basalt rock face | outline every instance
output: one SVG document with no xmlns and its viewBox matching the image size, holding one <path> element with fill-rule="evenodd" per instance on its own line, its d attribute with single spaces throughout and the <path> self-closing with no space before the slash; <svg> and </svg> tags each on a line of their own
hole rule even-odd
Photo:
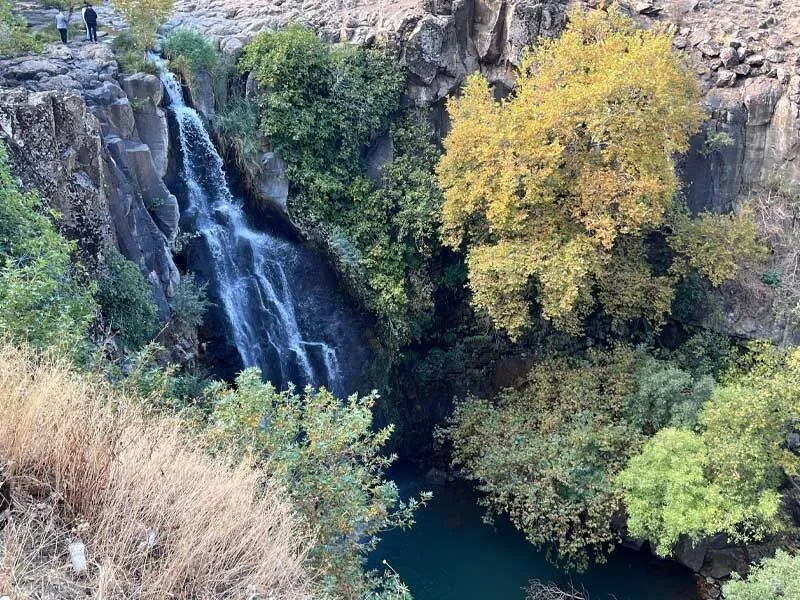
<svg viewBox="0 0 800 600">
<path fill-rule="evenodd" d="M 78 43 L 67 47 L 52 45 L 41 56 L 0 59 L 0 137 L 8 148 L 12 169 L 26 189 L 37 190 L 62 216 L 60 227 L 65 235 L 78 241 L 81 257 L 92 270 L 103 269 L 103 250 L 110 246 L 117 246 L 122 254 L 137 264 L 152 286 L 163 319 L 169 315 L 168 299 L 179 284 L 179 273 L 172 258 L 170 243 L 177 235 L 178 203 L 162 182 L 168 150 L 167 124 L 158 105 L 161 99 L 161 86 L 157 78 L 142 74 L 140 85 L 135 85 L 136 76 L 122 78 L 123 85 L 132 93 L 131 98 L 119 84 L 117 65 L 108 46 Z"/>
<path fill-rule="evenodd" d="M 401 63 L 409 72 L 408 97 L 411 103 L 424 106 L 430 105 L 457 91 L 467 75 L 480 70 L 493 83 L 509 89 L 523 53 L 538 37 L 553 37 L 560 33 L 566 22 L 566 6 L 569 0 L 397 0 L 385 2 L 362 0 L 343 2 L 284 0 L 259 0 L 255 2 L 177 0 L 176 14 L 166 28 L 189 27 L 203 31 L 216 39 L 223 51 L 235 54 L 259 32 L 283 27 L 294 22 L 308 26 L 327 41 L 351 43 L 368 46 L 383 39 L 397 51 Z"/>
</svg>

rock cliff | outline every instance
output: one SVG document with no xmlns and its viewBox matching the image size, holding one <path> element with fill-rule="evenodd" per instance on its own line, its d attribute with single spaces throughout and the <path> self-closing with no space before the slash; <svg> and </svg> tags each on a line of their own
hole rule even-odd
<svg viewBox="0 0 800 600">
<path fill-rule="evenodd" d="M 179 284 L 179 273 L 173 261 L 170 245 L 178 231 L 178 204 L 161 180 L 167 169 L 168 135 L 166 118 L 159 107 L 162 91 L 158 77 L 142 74 L 121 77 L 109 46 L 78 43 L 69 46 L 51 45 L 42 56 L 0 59 L 0 136 L 8 148 L 13 170 L 21 179 L 25 188 L 38 190 L 63 216 L 59 227 L 69 237 L 78 241 L 82 258 L 91 268 L 102 269 L 102 250 L 109 245 L 117 246 L 124 256 L 136 263 L 150 282 L 163 319 L 169 315 L 168 299 Z"/>
</svg>

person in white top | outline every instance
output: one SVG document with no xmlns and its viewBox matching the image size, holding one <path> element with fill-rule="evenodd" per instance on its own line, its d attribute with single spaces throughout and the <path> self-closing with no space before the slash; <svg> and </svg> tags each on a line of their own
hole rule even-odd
<svg viewBox="0 0 800 600">
<path fill-rule="evenodd" d="M 62 44 L 67 44 L 68 17 L 64 15 L 63 11 L 59 9 L 55 17 L 56 28 L 58 29 L 61 38 Z"/>
</svg>

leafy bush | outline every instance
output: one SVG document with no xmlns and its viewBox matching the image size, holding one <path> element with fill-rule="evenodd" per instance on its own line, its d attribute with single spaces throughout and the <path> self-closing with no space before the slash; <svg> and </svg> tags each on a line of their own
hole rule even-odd
<svg viewBox="0 0 800 600">
<path fill-rule="evenodd" d="M 726 532 L 731 539 L 743 541 L 756 539 L 781 527 L 779 488 L 789 476 L 795 476 L 800 466 L 800 458 L 785 448 L 787 435 L 800 419 L 800 351 L 794 350 L 784 354 L 768 350 L 758 354 L 750 370 L 731 375 L 715 390 L 699 416 L 699 433 L 667 427 L 645 444 L 641 455 L 633 457 L 627 467 L 618 477 L 617 485 L 623 494 L 629 515 L 628 525 L 632 535 L 654 541 L 660 554 L 667 555 L 681 534 L 695 538 Z"/>
<path fill-rule="evenodd" d="M 691 428 L 695 425 L 699 411 L 711 395 L 715 383 L 713 378 L 707 375 L 695 379 L 691 373 L 665 361 L 660 361 L 650 356 L 645 356 L 641 361 L 636 374 L 636 391 L 628 396 L 626 410 L 627 418 L 640 429 L 650 435 L 667 426 Z"/>
<path fill-rule="evenodd" d="M 699 153 L 703 156 L 708 157 L 716 151 L 721 151 L 726 148 L 729 148 L 735 145 L 735 139 L 726 132 L 722 131 L 708 132 L 708 134 Z"/>
<path fill-rule="evenodd" d="M 135 49 L 143 53 L 155 45 L 157 29 L 169 16 L 173 10 L 173 0 L 113 0 L 112 4 L 123 16 L 130 29 L 130 33 L 135 45 Z"/>
<path fill-rule="evenodd" d="M 206 285 L 197 284 L 194 275 L 190 273 L 183 276 L 170 302 L 171 316 L 176 327 L 179 332 L 189 332 L 194 330 L 203 323 L 203 317 L 206 311 L 211 304 L 206 295 Z"/>
<path fill-rule="evenodd" d="M 213 75 L 221 63 L 216 49 L 206 37 L 197 31 L 186 29 L 177 29 L 170 34 L 165 43 L 163 49 L 164 54 L 169 61 L 171 69 L 182 74 L 188 82 L 200 72 L 205 71 Z"/>
<path fill-rule="evenodd" d="M 0 332 L 14 342 L 27 342 L 37 347 L 57 346 L 77 358 L 85 348 L 87 330 L 95 317 L 94 285 L 90 284 L 83 269 L 70 258 L 76 246 L 59 235 L 52 222 L 56 215 L 45 210 L 39 196 L 22 192 L 8 165 L 5 147 L 0 143 Z"/>
<path fill-rule="evenodd" d="M 134 37 L 130 30 L 124 30 L 117 35 L 112 42 L 112 45 L 120 70 L 125 73 L 131 73 L 144 72 L 152 74 L 157 74 L 157 67 L 152 63 L 147 61 L 145 54 L 137 45 L 137 41 Z"/>
<path fill-rule="evenodd" d="M 569 565 L 583 567 L 591 559 L 601 560 L 616 544 L 617 536 L 610 523 L 620 504 L 620 494 L 610 486 L 613 477 L 624 468 L 629 457 L 639 450 L 644 438 L 626 419 L 625 398 L 635 390 L 635 356 L 631 350 L 619 349 L 612 352 L 591 352 L 587 359 L 563 358 L 543 360 L 530 371 L 524 389 L 504 391 L 494 402 L 471 399 L 456 405 L 447 434 L 453 445 L 453 458 L 487 495 L 483 502 L 492 512 L 506 512 L 533 544 L 554 544 L 560 557 Z"/>
<path fill-rule="evenodd" d="M 156 305 L 152 299 L 152 289 L 136 265 L 126 259 L 117 250 L 111 250 L 106 254 L 107 272 L 100 278 L 97 296 L 101 311 L 110 327 L 117 333 L 124 347 L 129 350 L 136 350 L 145 345 L 158 332 L 159 324 Z"/>
<path fill-rule="evenodd" d="M 742 580 L 738 574 L 734 573 L 731 581 L 725 584 L 723 590 L 726 600 L 800 600 L 800 556 L 793 556 L 781 550 L 777 550 L 774 558 L 767 558 L 758 565 L 752 567 L 746 580 Z"/>
<path fill-rule="evenodd" d="M 441 250 L 438 234 L 443 197 L 432 170 L 440 152 L 429 140 L 430 133 L 419 119 L 407 118 L 392 126 L 391 135 L 394 157 L 392 162 L 385 167 L 381 184 L 376 186 L 363 179 L 351 186 L 352 204 L 347 205 L 344 212 L 329 204 L 319 211 L 324 223 L 334 223 L 355 250 L 353 261 L 357 269 L 361 270 L 366 284 L 362 290 L 367 305 L 380 315 L 383 336 L 395 346 L 419 337 L 433 310 L 433 295 L 436 285 L 430 274 L 430 264 Z"/>
<path fill-rule="evenodd" d="M 685 213 L 677 213 L 672 222 L 673 232 L 668 241 L 678 258 L 673 264 L 672 271 L 684 275 L 694 268 L 715 286 L 735 277 L 741 266 L 762 259 L 766 253 L 766 248 L 760 243 L 757 227 L 751 210 L 747 209 L 737 214 L 718 214 L 704 212 L 692 219 Z"/>
<path fill-rule="evenodd" d="M 261 33 L 246 47 L 239 64 L 240 70 L 250 72 L 265 92 L 258 97 L 261 114 L 261 127 L 273 148 L 278 151 L 287 163 L 289 178 L 295 188 L 308 194 L 314 202 L 328 202 L 345 196 L 350 179 L 361 173 L 363 163 L 362 152 L 372 133 L 385 127 L 389 118 L 399 107 L 400 94 L 403 88 L 403 78 L 395 59 L 378 50 L 368 50 L 352 47 L 330 47 L 319 40 L 313 32 L 298 26 L 292 26 L 282 31 Z"/>
<path fill-rule="evenodd" d="M 354 395 L 342 402 L 324 389 L 314 390 L 309 387 L 299 396 L 293 388 L 279 393 L 270 383 L 263 383 L 258 369 L 247 369 L 236 378 L 236 390 L 220 383 L 210 386 L 208 395 L 214 407 L 207 432 L 209 443 L 223 453 L 236 449 L 261 468 L 264 474 L 285 485 L 293 504 L 317 533 L 310 557 L 321 573 L 324 592 L 352 600 L 364 598 L 403 598 L 407 595 L 379 595 L 380 588 L 398 591 L 396 579 L 390 578 L 385 581 L 374 573 L 364 573 L 366 554 L 375 547 L 380 532 L 389 528 L 411 526 L 413 514 L 420 503 L 414 499 L 403 502 L 394 483 L 384 479 L 385 470 L 395 459 L 379 454 L 393 430 L 389 427 L 375 432 L 372 428 L 372 409 L 377 395 L 362 397 Z M 431 496 L 426 493 L 419 499 L 423 503 Z"/>
<path fill-rule="evenodd" d="M 771 287 L 779 287 L 781 283 L 781 276 L 780 272 L 774 269 L 769 269 L 763 273 L 761 278 L 762 282 Z"/>
<path fill-rule="evenodd" d="M 233 97 L 227 102 L 221 111 L 217 112 L 217 128 L 223 152 L 235 160 L 238 168 L 248 182 L 254 181 L 258 177 L 261 167 L 260 159 L 263 148 L 263 135 L 260 130 L 258 105 L 254 101 L 239 97 Z"/>
</svg>

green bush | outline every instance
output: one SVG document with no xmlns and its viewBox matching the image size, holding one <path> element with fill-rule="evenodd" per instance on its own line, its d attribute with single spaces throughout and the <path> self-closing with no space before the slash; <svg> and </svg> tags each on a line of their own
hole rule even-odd
<svg viewBox="0 0 800 600">
<path fill-rule="evenodd" d="M 781 283 L 781 276 L 780 272 L 774 269 L 771 269 L 764 272 L 761 278 L 762 282 L 771 287 L 779 287 Z"/>
<path fill-rule="evenodd" d="M 695 379 L 691 372 L 684 370 L 669 362 L 658 360 L 650 356 L 645 356 L 641 360 L 636 372 L 636 391 L 627 396 L 626 416 L 636 427 L 650 435 L 667 426 L 691 428 L 695 425 L 699 411 L 711 395 L 714 387 L 714 379 L 707 375 Z"/>
<path fill-rule="evenodd" d="M 229 100 L 217 115 L 217 128 L 223 152 L 234 160 L 247 181 L 253 181 L 258 177 L 261 167 L 260 159 L 263 149 L 263 137 L 260 131 L 258 106 L 255 102 L 241 97 L 237 97 Z"/>
<path fill-rule="evenodd" d="M 530 371 L 523 389 L 505 391 L 494 401 L 471 399 L 456 405 L 447 434 L 453 445 L 453 459 L 486 495 L 483 503 L 494 513 L 505 512 L 533 544 L 555 546 L 560 558 L 570 566 L 584 567 L 591 559 L 600 560 L 617 544 L 618 536 L 612 527 L 612 519 L 620 505 L 620 494 L 610 486 L 614 476 L 625 467 L 628 458 L 640 450 L 644 436 L 626 420 L 624 399 L 635 390 L 635 355 L 630 349 L 621 348 L 612 352 L 591 352 L 586 359 L 558 358 L 541 361 Z"/>
<path fill-rule="evenodd" d="M 292 26 L 282 31 L 260 33 L 245 49 L 239 64 L 240 70 L 251 73 L 266 93 L 260 95 L 258 100 L 261 111 L 261 126 L 270 143 L 281 155 L 287 163 L 290 180 L 296 189 L 302 190 L 315 201 L 326 202 L 345 196 L 350 181 L 363 172 L 363 150 L 373 132 L 385 128 L 389 118 L 399 107 L 403 78 L 394 58 L 378 50 L 366 50 L 354 47 L 331 47 L 319 40 L 313 32 L 298 26 Z"/>
<path fill-rule="evenodd" d="M 5 147 L 0 142 L 0 332 L 14 342 L 26 342 L 38 347 L 56 346 L 75 358 L 82 357 L 86 346 L 87 331 L 95 316 L 94 285 L 90 283 L 81 266 L 70 259 L 76 245 L 60 237 L 53 224 L 55 214 L 44 209 L 39 196 L 21 192 L 19 185 L 10 172 Z"/>
<path fill-rule="evenodd" d="M 169 303 L 173 322 L 179 332 L 191 332 L 203 324 L 203 317 L 210 304 L 206 292 L 206 285 L 197 284 L 194 275 L 190 273 L 183 276 L 174 294 Z"/>
<path fill-rule="evenodd" d="M 152 298 L 152 289 L 136 265 L 122 256 L 118 251 L 112 250 L 106 254 L 107 272 L 100 278 L 97 297 L 103 315 L 108 324 L 118 335 L 119 339 L 126 350 L 137 350 L 142 347 L 155 336 L 159 328 L 157 308 Z"/>
<path fill-rule="evenodd" d="M 794 350 L 787 353 L 767 350 L 757 354 L 749 371 L 727 375 L 723 384 L 717 387 L 699 415 L 699 432 L 667 428 L 648 441 L 640 455 L 633 457 L 617 481 L 628 511 L 628 524 L 631 535 L 652 540 L 660 554 L 666 555 L 681 535 L 687 535 L 694 539 L 725 532 L 734 541 L 751 541 L 782 527 L 779 490 L 789 476 L 795 475 L 800 467 L 800 459 L 784 446 L 790 430 L 800 421 L 800 351 Z"/>
<path fill-rule="evenodd" d="M 415 509 L 431 496 L 426 493 L 403 502 L 394 483 L 385 479 L 385 472 L 395 457 L 381 455 L 381 450 L 391 434 L 391 427 L 373 431 L 372 410 L 377 394 L 364 397 L 352 396 L 345 401 L 337 399 L 324 389 L 314 390 L 308 386 L 300 396 L 293 388 L 279 393 L 270 383 L 263 383 L 258 369 L 247 369 L 237 377 L 235 389 L 218 382 L 208 389 L 208 397 L 214 406 L 207 432 L 209 444 L 226 455 L 232 448 L 244 454 L 267 475 L 285 486 L 294 505 L 315 533 L 316 543 L 310 553 L 311 562 L 320 571 L 324 595 L 356 600 L 364 598 L 408 598 L 407 591 L 395 578 L 363 572 L 367 553 L 376 547 L 379 532 L 390 528 L 411 526 Z"/>
<path fill-rule="evenodd" d="M 153 74 L 158 74 L 158 70 L 156 66 L 146 60 L 144 51 L 137 47 L 137 43 L 130 30 L 124 30 L 117 35 L 112 42 L 112 46 L 121 72 L 126 73 L 132 73 L 143 72 Z"/>
<path fill-rule="evenodd" d="M 777 550 L 774 558 L 767 558 L 758 565 L 752 567 L 746 580 L 742 580 L 738 575 L 734 573 L 732 580 L 724 585 L 723 589 L 725 600 L 800 600 L 800 556 L 793 556 L 781 550 Z"/>
<path fill-rule="evenodd" d="M 197 31 L 186 29 L 177 29 L 170 34 L 165 43 L 163 49 L 164 55 L 170 62 L 170 67 L 174 70 L 181 73 L 189 81 L 201 71 L 206 71 L 213 74 L 221 63 L 216 49 L 206 37 Z"/>
</svg>

